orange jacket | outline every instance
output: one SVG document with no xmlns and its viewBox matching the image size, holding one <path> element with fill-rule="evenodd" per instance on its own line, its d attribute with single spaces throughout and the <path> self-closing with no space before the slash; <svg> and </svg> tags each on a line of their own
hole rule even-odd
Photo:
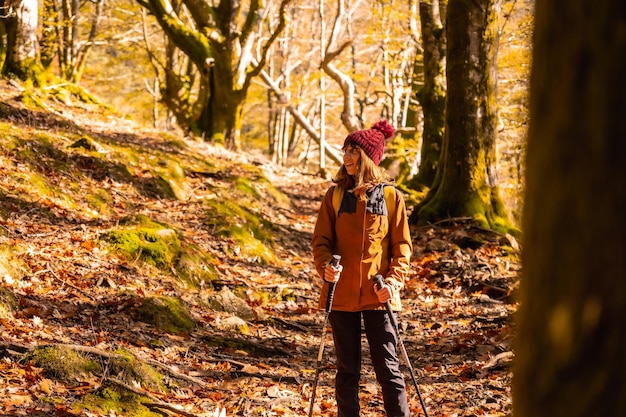
<svg viewBox="0 0 626 417">
<path fill-rule="evenodd" d="M 382 275 L 393 290 L 391 305 L 394 310 L 401 310 L 400 292 L 409 271 L 412 246 L 405 204 L 400 193 L 395 192 L 395 207 L 390 210 L 389 216 L 372 214 L 366 211 L 366 202 L 358 200 L 355 213 L 342 212 L 337 215 L 332 200 L 334 187 L 330 187 L 326 193 L 320 207 L 312 239 L 312 249 L 315 266 L 319 276 L 323 278 L 323 269 L 330 261 L 333 254 L 340 254 L 343 268 L 340 278 L 336 285 L 332 307 L 333 311 L 359 311 L 385 308 L 378 300 L 373 287 L 373 277 L 378 274 Z M 326 305 L 328 286 L 322 278 L 322 289 L 318 307 L 323 309 Z"/>
</svg>

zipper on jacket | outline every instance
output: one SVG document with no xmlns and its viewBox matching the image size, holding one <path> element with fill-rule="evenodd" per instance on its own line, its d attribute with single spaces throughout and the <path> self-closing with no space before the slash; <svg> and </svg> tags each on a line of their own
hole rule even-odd
<svg viewBox="0 0 626 417">
<path fill-rule="evenodd" d="M 360 287 L 361 289 L 363 285 L 362 266 L 364 257 L 365 245 L 367 226 L 366 222 L 367 214 L 367 199 L 365 202 L 364 211 L 362 231 L 362 240 L 361 253 L 359 269 Z M 361 301 L 359 299 L 359 305 Z"/>
</svg>

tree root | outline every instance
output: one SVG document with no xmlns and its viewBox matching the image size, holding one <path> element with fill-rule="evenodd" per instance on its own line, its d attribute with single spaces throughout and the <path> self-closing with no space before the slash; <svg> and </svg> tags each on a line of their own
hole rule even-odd
<svg viewBox="0 0 626 417">
<path fill-rule="evenodd" d="M 120 380 L 113 378 L 106 378 L 105 380 L 115 384 L 122 388 L 126 390 L 147 398 L 151 401 L 149 402 L 142 402 L 146 407 L 153 408 L 165 409 L 187 417 L 197 417 L 195 414 L 189 413 L 161 400 L 149 393 L 144 390 L 132 386 Z"/>
</svg>

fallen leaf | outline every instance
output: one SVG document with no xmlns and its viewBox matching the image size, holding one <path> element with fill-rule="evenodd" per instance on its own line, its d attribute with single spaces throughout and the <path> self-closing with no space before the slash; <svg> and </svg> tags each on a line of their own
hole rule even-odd
<svg viewBox="0 0 626 417">
<path fill-rule="evenodd" d="M 3 400 L 4 408 L 7 409 L 27 405 L 31 403 L 32 399 L 30 395 L 26 394 L 27 395 L 19 394 L 11 394 Z"/>
<path fill-rule="evenodd" d="M 40 384 L 41 391 L 42 391 L 48 395 L 49 395 L 52 393 L 52 389 L 53 383 L 51 380 L 46 378 L 41 381 Z"/>
</svg>

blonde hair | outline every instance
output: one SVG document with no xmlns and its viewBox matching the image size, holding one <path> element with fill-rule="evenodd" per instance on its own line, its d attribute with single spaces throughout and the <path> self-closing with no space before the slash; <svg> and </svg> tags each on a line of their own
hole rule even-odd
<svg viewBox="0 0 626 417">
<path fill-rule="evenodd" d="M 343 163 L 332 181 L 345 190 L 353 189 L 354 194 L 362 200 L 366 198 L 366 192 L 379 184 L 393 182 L 393 180 L 388 174 L 385 169 L 375 164 L 358 145 L 353 147 L 359 150 L 360 156 L 355 175 L 349 175 Z M 345 146 L 351 145 L 354 145 L 350 143 Z"/>
</svg>

